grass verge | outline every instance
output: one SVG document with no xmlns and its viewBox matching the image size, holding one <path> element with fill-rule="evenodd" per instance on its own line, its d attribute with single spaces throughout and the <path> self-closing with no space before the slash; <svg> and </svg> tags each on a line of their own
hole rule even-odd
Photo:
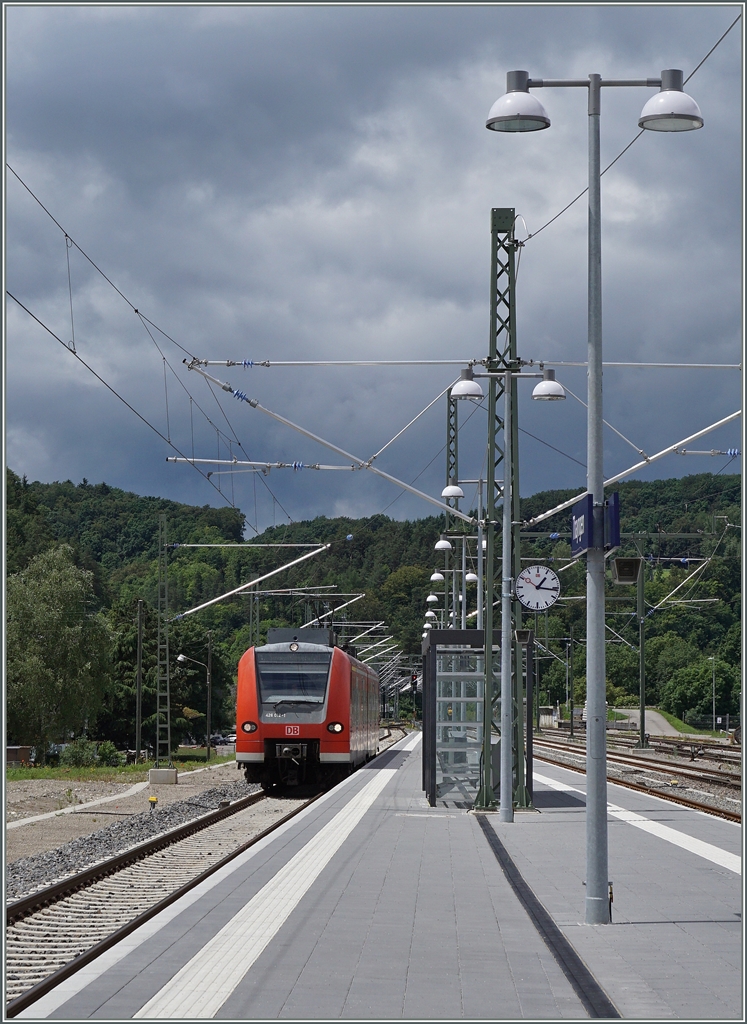
<svg viewBox="0 0 747 1024">
<path fill-rule="evenodd" d="M 668 722 L 673 727 L 683 734 L 690 735 L 709 736 L 717 738 L 723 738 L 724 734 L 722 731 L 716 730 L 701 729 L 691 726 L 675 716 L 658 708 L 652 708 Z"/>
<path fill-rule="evenodd" d="M 153 760 L 142 764 L 117 767 L 79 767 L 63 766 L 23 767 L 6 769 L 6 781 L 20 781 L 32 779 L 54 779 L 79 782 L 112 782 L 126 784 L 134 784 L 148 779 L 148 771 L 155 766 Z M 173 766 L 180 772 L 190 771 L 206 766 L 205 754 L 180 747 L 172 759 Z M 235 761 L 234 754 L 211 758 L 210 766 Z"/>
</svg>

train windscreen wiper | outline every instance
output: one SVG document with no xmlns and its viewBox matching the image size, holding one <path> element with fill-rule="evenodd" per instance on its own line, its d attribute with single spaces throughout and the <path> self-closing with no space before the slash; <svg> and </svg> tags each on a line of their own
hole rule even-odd
<svg viewBox="0 0 747 1024">
<path fill-rule="evenodd" d="M 325 702 L 323 700 L 296 698 L 287 698 L 276 701 L 266 701 L 276 707 L 283 705 L 309 705 L 320 706 Z"/>
</svg>

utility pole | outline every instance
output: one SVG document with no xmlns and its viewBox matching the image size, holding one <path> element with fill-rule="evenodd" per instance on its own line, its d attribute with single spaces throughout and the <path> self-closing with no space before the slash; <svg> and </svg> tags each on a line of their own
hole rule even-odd
<svg viewBox="0 0 747 1024">
<path fill-rule="evenodd" d="M 637 585 L 637 614 L 639 626 L 639 734 L 638 747 L 642 749 L 648 747 L 645 724 L 645 650 L 644 646 L 645 634 L 645 561 L 641 556 Z"/>
<path fill-rule="evenodd" d="M 573 688 L 574 684 L 573 665 L 573 627 L 571 624 L 569 632 L 570 633 L 569 642 L 569 666 L 570 688 L 570 736 L 574 737 L 574 692 Z"/>
<path fill-rule="evenodd" d="M 135 735 L 136 765 L 140 762 L 141 750 L 142 701 L 142 664 L 143 642 L 143 600 L 138 598 L 137 609 L 137 665 L 136 688 L 136 712 Z"/>
<path fill-rule="evenodd" d="M 715 655 L 708 659 L 712 661 L 712 731 L 715 732 L 716 718 L 716 684 L 715 661 Z"/>
<path fill-rule="evenodd" d="M 212 688 L 211 671 L 212 647 L 212 631 L 208 631 L 207 640 L 207 710 L 206 718 L 207 732 L 207 740 L 206 759 L 209 763 L 210 758 L 211 742 L 211 692 Z"/>
</svg>

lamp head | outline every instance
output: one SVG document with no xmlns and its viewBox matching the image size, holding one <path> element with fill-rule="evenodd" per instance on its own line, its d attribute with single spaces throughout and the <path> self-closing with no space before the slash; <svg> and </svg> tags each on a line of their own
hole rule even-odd
<svg viewBox="0 0 747 1024">
<path fill-rule="evenodd" d="M 444 577 L 442 573 L 436 571 L 432 574 L 430 578 L 430 582 L 444 582 Z"/>
<path fill-rule="evenodd" d="M 176 659 L 176 661 L 180 664 L 185 664 L 187 663 L 189 659 L 185 656 L 183 654 L 179 654 Z"/>
<path fill-rule="evenodd" d="M 490 110 L 485 128 L 496 131 L 513 132 L 522 132 L 540 130 L 549 127 L 551 122 L 543 106 L 529 91 L 528 84 L 529 76 L 527 71 L 512 71 L 507 73 L 507 92 L 494 103 Z"/>
<path fill-rule="evenodd" d="M 482 389 L 478 381 L 474 380 L 474 374 L 471 366 L 461 370 L 460 380 L 451 388 L 451 397 L 459 399 L 481 399 L 484 397 Z"/>
<path fill-rule="evenodd" d="M 462 489 L 458 484 L 456 478 L 452 477 L 450 480 L 448 485 L 442 490 L 441 495 L 442 498 L 464 498 L 464 493 Z"/>
<path fill-rule="evenodd" d="M 668 132 L 694 130 L 702 127 L 704 122 L 698 105 L 690 96 L 683 91 L 683 72 L 678 69 L 662 70 L 661 76 L 662 82 L 660 92 L 649 99 L 642 110 L 638 125 L 644 129 Z"/>
<path fill-rule="evenodd" d="M 465 577 L 465 581 L 468 583 L 474 583 L 478 582 L 478 576 L 472 572 L 468 572 Z"/>
<path fill-rule="evenodd" d="M 438 602 L 438 598 L 434 593 L 433 595 L 432 593 L 428 595 L 426 599 L 426 603 L 431 604 L 437 603 Z"/>
<path fill-rule="evenodd" d="M 436 542 L 435 546 L 435 550 L 440 551 L 448 551 L 452 550 L 452 546 L 450 542 L 442 535 L 440 539 Z"/>
<path fill-rule="evenodd" d="M 543 380 L 538 383 L 533 390 L 532 397 L 535 400 L 553 401 L 554 400 L 562 400 L 566 398 L 566 394 L 562 386 L 555 379 L 555 371 L 551 368 L 545 368 L 543 372 Z"/>
</svg>

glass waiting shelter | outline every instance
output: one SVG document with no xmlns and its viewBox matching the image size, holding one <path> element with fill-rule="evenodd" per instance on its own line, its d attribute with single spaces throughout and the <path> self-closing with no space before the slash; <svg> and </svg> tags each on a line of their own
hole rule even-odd
<svg viewBox="0 0 747 1024">
<path fill-rule="evenodd" d="M 481 784 L 482 777 L 484 689 L 484 634 L 482 630 L 431 629 L 423 641 L 423 738 L 422 759 L 423 787 L 430 806 L 435 806 L 438 798 L 460 806 L 471 806 Z M 493 721 L 500 720 L 500 632 L 493 631 Z"/>
</svg>

